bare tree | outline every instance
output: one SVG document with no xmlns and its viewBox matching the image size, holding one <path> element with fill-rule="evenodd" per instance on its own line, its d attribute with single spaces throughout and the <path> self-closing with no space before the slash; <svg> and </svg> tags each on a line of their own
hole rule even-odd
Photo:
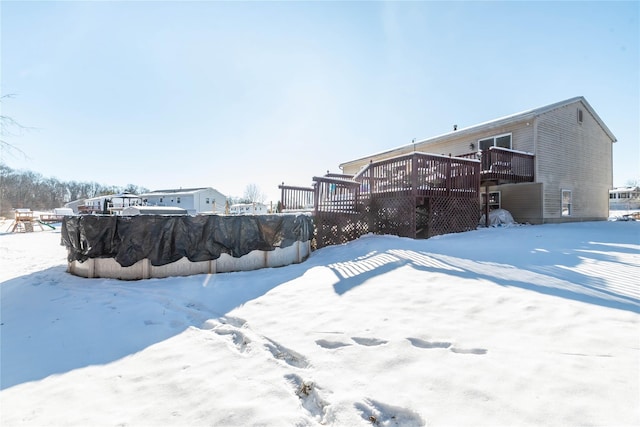
<svg viewBox="0 0 640 427">
<path fill-rule="evenodd" d="M 27 158 L 28 158 L 25 152 L 14 145 L 9 143 L 4 139 L 8 136 L 16 136 L 20 134 L 25 130 L 29 129 L 18 122 L 11 117 L 6 115 L 0 114 L 0 163 L 4 163 L 4 153 L 6 152 L 13 155 L 13 154 L 18 153 Z M 14 97 L 14 93 L 0 96 L 0 101 Z"/>
<path fill-rule="evenodd" d="M 26 153 L 12 144 L 6 142 L 5 137 L 15 135 L 15 128 L 20 132 L 26 128 L 10 117 L 2 114 L 0 114 L 0 166 L 4 165 L 4 156 L 5 152 L 13 155 L 16 153 L 20 153 L 26 158 Z M 6 210 L 6 206 L 3 206 L 3 200 L 5 199 L 6 173 L 5 167 L 0 170 L 0 213 Z M 7 98 L 13 97 L 13 94 L 9 94 L 0 96 L 0 102 Z"/>
<path fill-rule="evenodd" d="M 124 188 L 124 192 L 132 193 L 137 195 L 145 193 L 150 191 L 146 188 L 141 186 L 138 186 L 133 184 L 129 184 Z"/>
<path fill-rule="evenodd" d="M 123 192 L 125 188 L 114 186 L 106 186 L 93 182 L 78 182 L 74 181 L 68 182 L 61 181 L 56 178 L 47 178 L 38 173 L 30 171 L 19 171 L 13 170 L 6 165 L 0 164 L 0 216 L 10 216 L 13 210 L 17 208 L 29 208 L 35 210 L 48 210 L 62 206 L 67 202 L 105 194 L 114 194 Z M 142 187 L 129 184 L 127 188 L 134 188 L 142 192 L 149 191 Z"/>
<path fill-rule="evenodd" d="M 266 196 L 256 184 L 250 184 L 245 188 L 244 197 L 244 201 L 251 203 L 262 203 L 266 200 Z"/>
<path fill-rule="evenodd" d="M 627 180 L 626 185 L 629 187 L 640 187 L 640 177 L 635 177 L 637 178 L 634 178 Z"/>
</svg>

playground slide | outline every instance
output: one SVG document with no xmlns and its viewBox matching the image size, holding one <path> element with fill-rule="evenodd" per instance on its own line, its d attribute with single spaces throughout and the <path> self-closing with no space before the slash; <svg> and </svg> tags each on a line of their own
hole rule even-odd
<svg viewBox="0 0 640 427">
<path fill-rule="evenodd" d="M 35 220 L 40 224 L 46 226 L 54 230 L 56 229 L 55 227 L 51 225 L 41 221 L 42 220 Z"/>
</svg>

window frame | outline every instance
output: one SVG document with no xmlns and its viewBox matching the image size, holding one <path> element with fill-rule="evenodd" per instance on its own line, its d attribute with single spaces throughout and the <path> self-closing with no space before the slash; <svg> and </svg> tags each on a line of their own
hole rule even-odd
<svg viewBox="0 0 640 427">
<path fill-rule="evenodd" d="M 489 191 L 489 210 L 501 209 L 501 191 Z M 486 202 L 486 194 L 482 192 L 481 196 L 482 208 L 484 212 Z"/>
<path fill-rule="evenodd" d="M 506 149 L 513 150 L 513 139 L 512 132 L 501 134 L 500 134 L 489 137 L 486 137 L 478 139 L 477 142 L 478 151 L 482 151 L 481 142 L 492 140 L 492 144 L 491 147 L 496 147 L 496 142 L 498 138 L 502 138 L 508 136 L 509 138 L 509 147 Z M 506 148 L 504 147 L 499 147 L 502 148 Z"/>
<path fill-rule="evenodd" d="M 569 217 L 573 216 L 572 190 L 566 189 L 562 189 L 561 192 L 561 216 L 564 217 Z M 568 194 L 568 203 L 566 202 L 565 201 L 565 194 Z M 564 212 L 566 211 L 567 213 Z"/>
</svg>

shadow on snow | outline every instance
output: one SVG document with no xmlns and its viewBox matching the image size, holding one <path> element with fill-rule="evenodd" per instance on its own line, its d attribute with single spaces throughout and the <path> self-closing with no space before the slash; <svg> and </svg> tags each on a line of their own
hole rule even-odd
<svg viewBox="0 0 640 427">
<path fill-rule="evenodd" d="M 230 311 L 303 274 L 309 266 L 304 263 L 286 267 L 255 271 L 131 281 L 80 278 L 66 273 L 64 265 L 8 280 L 0 284 L 1 311 L 0 358 L 0 390 L 30 381 L 92 365 L 106 364 L 138 352 L 150 346 L 179 334 L 189 327 L 201 327 L 207 320 L 220 318 Z"/>
<path fill-rule="evenodd" d="M 531 237 L 532 226 L 510 230 L 484 230 L 475 235 L 471 246 L 467 233 L 423 240 L 389 237 L 375 238 L 365 237 L 345 245 L 325 248 L 315 253 L 304 263 L 275 269 L 137 281 L 122 281 L 111 279 L 86 279 L 67 274 L 63 265 L 5 281 L 0 284 L 1 317 L 0 389 L 93 365 L 106 364 L 136 353 L 178 334 L 190 327 L 200 327 L 208 320 L 221 318 L 231 311 L 281 285 L 297 278 L 313 267 L 328 267 L 339 278 L 333 289 L 341 295 L 375 277 L 403 266 L 468 279 L 483 279 L 505 287 L 515 287 L 581 302 L 638 313 L 640 306 L 637 290 L 632 285 L 637 267 L 631 257 L 638 253 L 637 228 L 611 236 L 596 236 L 597 240 L 584 240 L 584 228 L 572 227 L 574 233 L 559 246 L 552 226 L 535 226 L 536 235 Z M 517 247 L 512 244 L 522 228 L 528 229 L 527 239 L 520 239 Z M 601 272 L 602 264 L 609 270 L 620 270 Z"/>
<path fill-rule="evenodd" d="M 534 226 L 543 233 L 529 240 L 520 240 L 518 247 L 514 249 L 511 232 L 517 233 L 522 227 L 506 230 L 507 235 L 495 235 L 486 247 L 469 245 L 469 241 L 460 235 L 449 235 L 444 239 L 417 240 L 393 238 L 387 239 L 383 250 L 370 250 L 366 242 L 367 238 L 360 239 L 350 248 L 349 261 L 339 261 L 328 265 L 340 281 L 333 285 L 336 293 L 343 294 L 377 276 L 407 265 L 417 270 L 444 274 L 467 279 L 483 279 L 504 287 L 516 287 L 544 294 L 636 313 L 640 313 L 640 295 L 633 275 L 638 266 L 631 260 L 625 260 L 638 253 L 637 228 L 630 228 L 628 233 L 610 238 L 609 242 L 584 241 L 579 226 L 562 245 L 548 241 L 558 237 L 547 234 L 555 229 L 551 226 Z M 556 247 L 552 250 L 544 250 L 544 246 Z M 482 230 L 485 234 L 493 230 Z"/>
</svg>

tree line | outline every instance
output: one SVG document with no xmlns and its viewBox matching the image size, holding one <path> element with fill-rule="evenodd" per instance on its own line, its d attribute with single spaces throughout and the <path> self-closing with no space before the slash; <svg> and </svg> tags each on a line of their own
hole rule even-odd
<svg viewBox="0 0 640 427">
<path fill-rule="evenodd" d="M 105 185 L 93 182 L 61 181 L 55 178 L 48 178 L 31 171 L 14 170 L 3 164 L 0 164 L 0 217 L 13 217 L 13 209 L 26 208 L 33 210 L 47 211 L 63 206 L 67 202 L 105 195 L 127 192 L 138 194 L 149 192 L 146 188 L 130 184 L 124 187 Z"/>
</svg>

